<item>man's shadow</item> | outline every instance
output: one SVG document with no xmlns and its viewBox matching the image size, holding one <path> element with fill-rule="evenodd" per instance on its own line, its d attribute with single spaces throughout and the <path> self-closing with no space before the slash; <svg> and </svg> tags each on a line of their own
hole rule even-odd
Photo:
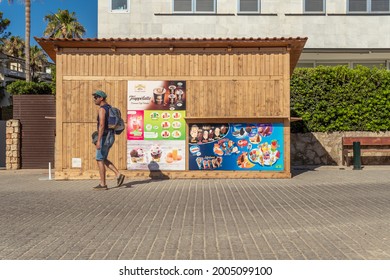
<svg viewBox="0 0 390 280">
<path fill-rule="evenodd" d="M 159 163 L 155 161 L 151 161 L 148 165 L 149 172 L 150 170 L 149 177 L 150 179 L 135 181 L 129 182 L 122 185 L 123 187 L 127 188 L 131 188 L 135 185 L 138 184 L 142 184 L 159 181 L 168 180 L 170 179 L 169 176 L 165 175 L 160 169 Z"/>
</svg>

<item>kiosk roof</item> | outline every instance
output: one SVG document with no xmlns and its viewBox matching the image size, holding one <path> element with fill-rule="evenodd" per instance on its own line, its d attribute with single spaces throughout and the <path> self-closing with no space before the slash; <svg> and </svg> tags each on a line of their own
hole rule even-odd
<svg viewBox="0 0 390 280">
<path fill-rule="evenodd" d="M 166 52 L 174 51 L 175 49 L 186 50 L 193 52 L 201 49 L 204 52 L 225 48 L 227 51 L 238 50 L 242 51 L 247 50 L 262 52 L 272 52 L 282 48 L 287 49 L 290 53 L 290 74 L 295 67 L 306 42 L 307 38 L 302 38 L 298 37 L 280 38 L 87 38 L 83 39 L 41 38 L 33 37 L 40 45 L 55 63 L 56 57 L 56 52 L 62 48 L 72 48 L 83 52 L 83 49 L 96 49 L 97 53 L 101 49 L 110 49 L 114 51 L 124 48 L 138 49 L 142 52 L 152 49 L 165 49 Z"/>
</svg>

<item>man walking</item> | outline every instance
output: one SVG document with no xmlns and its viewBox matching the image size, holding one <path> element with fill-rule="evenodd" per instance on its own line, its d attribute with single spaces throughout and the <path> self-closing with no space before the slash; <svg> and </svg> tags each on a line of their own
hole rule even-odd
<svg viewBox="0 0 390 280">
<path fill-rule="evenodd" d="M 107 190 L 106 177 L 106 167 L 113 171 L 115 173 L 117 180 L 117 187 L 122 186 L 125 176 L 119 172 L 112 162 L 108 160 L 109 151 L 113 144 L 115 140 L 114 132 L 109 133 L 108 124 L 109 109 L 111 106 L 106 102 L 107 94 L 101 90 L 96 90 L 93 94 L 95 105 L 99 106 L 97 120 L 97 126 L 98 138 L 96 144 L 96 159 L 99 171 L 100 179 L 100 184 L 93 189 L 100 190 Z"/>
</svg>

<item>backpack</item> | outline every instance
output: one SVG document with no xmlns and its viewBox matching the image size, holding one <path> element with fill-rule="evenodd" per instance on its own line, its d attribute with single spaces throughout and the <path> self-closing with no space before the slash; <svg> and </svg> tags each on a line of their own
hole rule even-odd
<svg viewBox="0 0 390 280">
<path fill-rule="evenodd" d="M 118 135 L 122 133 L 124 131 L 125 127 L 123 119 L 122 119 L 120 110 L 117 108 L 109 106 L 108 116 L 108 129 L 110 130 L 114 130 L 115 134 Z"/>
</svg>

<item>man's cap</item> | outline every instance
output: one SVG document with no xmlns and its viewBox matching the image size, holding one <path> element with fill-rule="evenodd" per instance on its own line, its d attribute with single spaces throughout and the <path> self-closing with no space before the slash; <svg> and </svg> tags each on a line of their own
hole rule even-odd
<svg viewBox="0 0 390 280">
<path fill-rule="evenodd" d="M 102 90 L 98 90 L 96 91 L 91 95 L 95 95 L 94 96 L 96 95 L 99 96 L 103 98 L 107 98 L 107 94 L 103 91 Z"/>
</svg>

